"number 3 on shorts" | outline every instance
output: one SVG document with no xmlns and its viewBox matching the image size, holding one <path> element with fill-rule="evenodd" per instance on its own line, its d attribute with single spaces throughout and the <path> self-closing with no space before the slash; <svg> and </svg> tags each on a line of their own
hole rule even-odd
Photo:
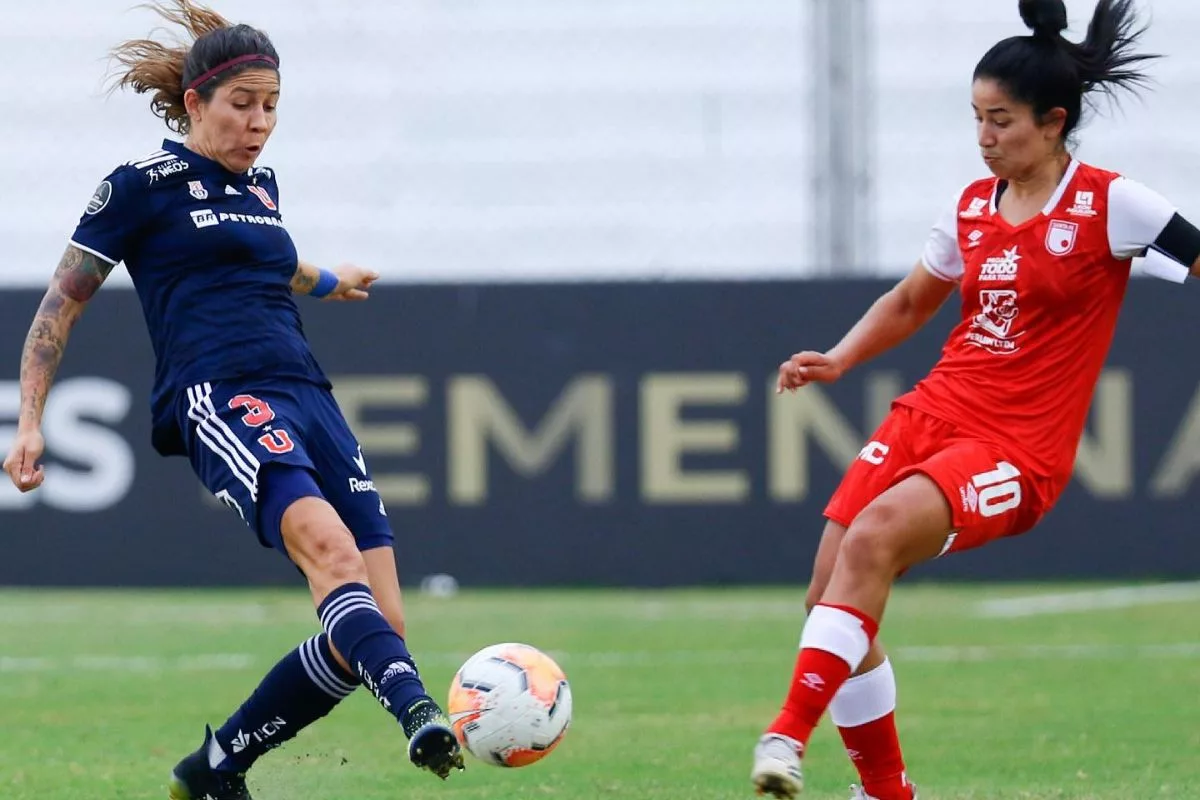
<svg viewBox="0 0 1200 800">
<path fill-rule="evenodd" d="M 1022 498 L 1019 480 L 1020 472 L 1011 463 L 1001 461 L 996 464 L 995 470 L 974 475 L 971 480 L 971 484 L 978 492 L 978 510 L 981 515 L 989 518 L 1011 510 L 1019 506 Z"/>
</svg>

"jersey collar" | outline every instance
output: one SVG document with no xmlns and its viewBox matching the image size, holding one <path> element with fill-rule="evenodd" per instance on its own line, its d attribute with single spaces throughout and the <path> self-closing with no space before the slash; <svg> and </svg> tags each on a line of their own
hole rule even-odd
<svg viewBox="0 0 1200 800">
<path fill-rule="evenodd" d="M 1069 185 L 1073 179 L 1081 163 L 1076 158 L 1072 157 L 1064 174 L 1052 195 L 1042 210 L 1041 214 L 1047 216 L 1053 213 L 1062 199 Z M 990 213 L 994 216 L 998 216 L 998 205 L 1000 180 L 995 180 L 990 203 Z"/>
<path fill-rule="evenodd" d="M 248 179 L 249 171 L 237 173 L 231 172 L 218 162 L 189 149 L 181 142 L 164 138 L 163 143 L 163 149 L 193 164 L 202 171 L 218 172 L 225 176 L 243 179 Z"/>
</svg>

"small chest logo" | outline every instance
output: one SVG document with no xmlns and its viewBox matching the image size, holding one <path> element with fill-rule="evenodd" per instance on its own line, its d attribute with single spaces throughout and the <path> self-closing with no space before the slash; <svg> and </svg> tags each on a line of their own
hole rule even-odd
<svg viewBox="0 0 1200 800">
<path fill-rule="evenodd" d="M 194 181 L 189 181 L 188 184 L 189 194 L 198 200 L 206 200 L 209 196 L 208 192 L 201 181 L 196 180 Z"/>
<path fill-rule="evenodd" d="M 191 211 L 190 215 L 194 224 L 197 229 L 218 225 L 219 220 L 216 214 L 210 209 L 201 209 L 199 210 Z"/>
<path fill-rule="evenodd" d="M 984 198 L 976 197 L 971 200 L 968 208 L 959 214 L 959 218 L 966 219 L 977 218 L 982 216 L 985 208 L 989 202 L 988 198 Z"/>
<path fill-rule="evenodd" d="M 1076 191 L 1074 204 L 1067 209 L 1066 213 L 1073 216 L 1091 217 L 1096 216 L 1097 213 L 1093 207 L 1094 201 L 1094 193 L 1091 191 Z"/>
</svg>

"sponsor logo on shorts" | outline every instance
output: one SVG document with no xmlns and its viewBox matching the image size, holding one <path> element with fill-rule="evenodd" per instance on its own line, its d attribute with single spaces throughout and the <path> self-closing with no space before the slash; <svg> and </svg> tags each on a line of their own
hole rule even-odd
<svg viewBox="0 0 1200 800">
<path fill-rule="evenodd" d="M 878 465 L 882 464 L 890 450 L 889 446 L 877 441 L 872 441 L 865 445 L 858 455 L 858 459 L 874 465 Z"/>
<path fill-rule="evenodd" d="M 364 480 L 351 476 L 348 480 L 349 488 L 352 493 L 377 492 L 376 486 L 373 480 Z"/>
</svg>

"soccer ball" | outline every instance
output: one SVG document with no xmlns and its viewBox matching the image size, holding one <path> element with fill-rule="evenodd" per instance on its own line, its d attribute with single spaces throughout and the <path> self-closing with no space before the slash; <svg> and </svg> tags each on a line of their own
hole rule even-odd
<svg viewBox="0 0 1200 800">
<path fill-rule="evenodd" d="M 518 643 L 504 643 L 486 647 L 469 658 L 456 673 L 451 684 L 447 711 L 460 744 L 477 758 L 489 764 L 506 767 L 521 767 L 539 761 L 551 752 L 564 737 L 572 716 L 572 694 L 565 674 L 553 659 L 535 647 Z"/>
</svg>

